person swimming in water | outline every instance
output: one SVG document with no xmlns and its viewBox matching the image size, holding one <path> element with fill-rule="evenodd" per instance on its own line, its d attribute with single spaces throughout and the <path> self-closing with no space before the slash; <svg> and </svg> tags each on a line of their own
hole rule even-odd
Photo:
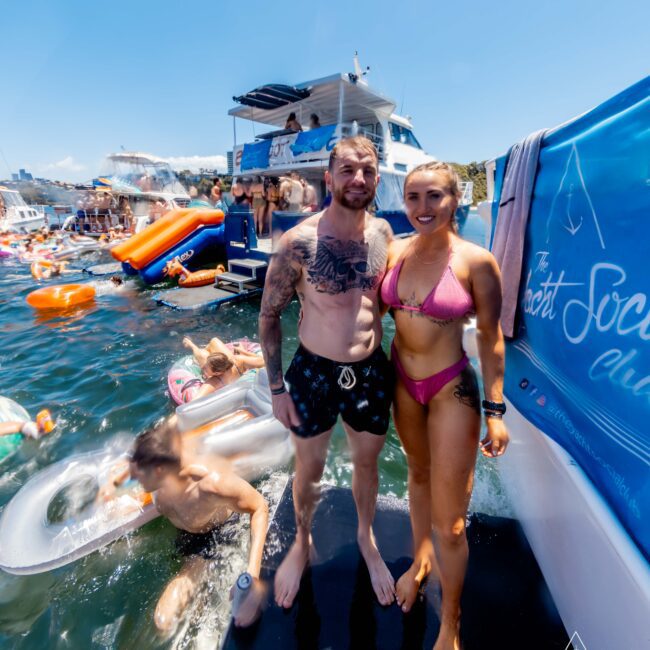
<svg viewBox="0 0 650 650">
<path fill-rule="evenodd" d="M 217 337 L 212 338 L 205 348 L 198 347 L 189 337 L 184 337 L 183 345 L 191 350 L 194 357 L 202 372 L 205 382 L 201 387 L 194 398 L 202 397 L 228 385 L 240 378 L 247 370 L 260 368 L 264 366 L 264 359 L 260 356 L 247 350 L 240 344 L 233 344 L 231 349 Z"/>
<path fill-rule="evenodd" d="M 268 507 L 264 498 L 246 481 L 235 474 L 229 461 L 224 458 L 199 456 L 173 425 L 167 423 L 146 431 L 137 437 L 131 454 L 130 473 L 147 491 L 153 493 L 154 506 L 179 529 L 175 547 L 186 560 L 179 573 L 166 586 L 156 606 L 154 620 L 158 629 L 164 632 L 171 632 L 195 593 L 208 567 L 208 562 L 218 554 L 215 532 L 234 512 L 250 515 L 250 546 L 246 573 L 252 581 L 251 589 L 233 614 L 235 625 L 245 628 L 259 617 L 267 591 L 259 578 L 268 522 Z"/>
<path fill-rule="evenodd" d="M 50 433 L 56 426 L 52 418 L 50 413 L 47 409 L 43 409 L 38 413 L 35 421 L 27 420 L 20 420 L 0 422 L 0 437 L 15 434 L 21 434 L 29 438 L 38 439 Z"/>
</svg>

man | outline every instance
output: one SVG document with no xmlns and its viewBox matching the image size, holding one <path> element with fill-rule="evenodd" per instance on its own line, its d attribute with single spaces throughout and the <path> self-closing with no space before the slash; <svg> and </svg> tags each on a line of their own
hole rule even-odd
<svg viewBox="0 0 650 650">
<path fill-rule="evenodd" d="M 368 214 L 365 208 L 373 201 L 379 177 L 377 154 L 373 144 L 362 136 L 341 141 L 333 148 L 325 181 L 334 199 L 326 210 L 307 219 L 283 235 L 268 270 L 260 315 L 260 338 L 270 380 L 274 415 L 286 426 L 291 428 L 296 451 L 296 467 L 293 491 L 297 533 L 293 545 L 275 575 L 275 600 L 279 606 L 290 607 L 295 599 L 311 547 L 311 524 L 318 497 L 318 486 L 324 467 L 328 444 L 337 416 L 341 413 L 351 452 L 354 471 L 352 485 L 358 516 L 357 542 L 367 565 L 376 596 L 383 606 L 394 602 L 394 581 L 377 549 L 372 529 L 378 485 L 377 459 L 386 438 L 393 387 L 393 371 L 381 348 L 382 329 L 378 303 L 378 291 L 385 267 L 392 233 L 387 223 Z M 296 292 L 302 305 L 299 327 L 300 345 L 286 376 L 290 392 L 286 392 L 282 371 L 280 314 Z"/>
<path fill-rule="evenodd" d="M 262 555 L 268 523 L 268 507 L 263 497 L 249 484 L 234 473 L 227 459 L 200 457 L 195 455 L 195 445 L 183 441 L 175 426 L 167 423 L 157 428 L 149 430 L 137 437 L 131 457 L 130 474 L 139 481 L 147 492 L 153 492 L 156 508 L 180 530 L 176 543 L 179 553 L 187 558 L 180 572 L 168 584 L 158 602 L 154 616 L 155 624 L 162 631 L 170 633 L 198 587 L 208 563 L 217 553 L 214 530 L 234 512 L 250 514 L 251 539 L 247 572 L 252 577 L 253 583 L 248 594 L 235 614 L 235 625 L 248 626 L 257 618 L 266 592 L 259 579 Z"/>
<path fill-rule="evenodd" d="M 292 172 L 289 177 L 284 178 L 280 186 L 280 194 L 285 210 L 289 212 L 301 212 L 303 205 L 303 186 L 300 180 L 300 175 L 296 172 Z"/>
<path fill-rule="evenodd" d="M 303 188 L 303 206 L 302 211 L 307 212 L 312 212 L 318 210 L 317 198 L 315 188 L 303 178 L 301 178 L 300 181 Z"/>
</svg>

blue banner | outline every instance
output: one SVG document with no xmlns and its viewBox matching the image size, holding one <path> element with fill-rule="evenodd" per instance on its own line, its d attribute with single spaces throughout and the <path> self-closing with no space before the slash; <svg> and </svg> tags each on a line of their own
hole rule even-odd
<svg viewBox="0 0 650 650">
<path fill-rule="evenodd" d="M 269 161 L 269 154 L 272 142 L 269 139 L 261 142 L 252 144 L 244 144 L 240 166 L 241 170 L 261 169 L 268 167 Z"/>
<path fill-rule="evenodd" d="M 335 133 L 336 125 L 329 125 L 299 133 L 294 144 L 289 146 L 294 156 L 297 156 L 301 154 L 315 152 L 320 150 L 326 148 Z"/>
<path fill-rule="evenodd" d="M 650 285 L 648 281 L 650 209 L 650 76 L 582 117 L 548 134 L 543 142 L 529 220 L 518 308 L 521 335 L 507 344 L 506 394 L 526 418 L 564 447 L 588 475 L 646 557 L 650 559 Z"/>
</svg>

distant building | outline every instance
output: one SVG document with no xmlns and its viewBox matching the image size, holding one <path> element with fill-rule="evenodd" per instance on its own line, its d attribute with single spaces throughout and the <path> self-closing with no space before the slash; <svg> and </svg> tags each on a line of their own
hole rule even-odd
<svg viewBox="0 0 650 650">
<path fill-rule="evenodd" d="M 32 174 L 28 172 L 27 173 L 25 169 L 19 169 L 18 179 L 16 180 L 25 181 L 31 181 L 34 179 L 33 178 Z"/>
<path fill-rule="evenodd" d="M 16 182 L 20 180 L 19 175 L 20 174 L 13 173 L 11 174 L 12 180 L 12 181 Z"/>
</svg>

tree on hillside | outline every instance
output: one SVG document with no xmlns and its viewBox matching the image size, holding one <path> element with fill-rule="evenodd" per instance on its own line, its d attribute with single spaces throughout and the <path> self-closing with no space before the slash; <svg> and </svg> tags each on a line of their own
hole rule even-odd
<svg viewBox="0 0 650 650">
<path fill-rule="evenodd" d="M 487 185 L 485 167 L 485 163 L 473 161 L 467 164 L 450 163 L 460 176 L 461 180 L 473 182 L 473 204 L 477 204 L 487 199 Z"/>
</svg>

